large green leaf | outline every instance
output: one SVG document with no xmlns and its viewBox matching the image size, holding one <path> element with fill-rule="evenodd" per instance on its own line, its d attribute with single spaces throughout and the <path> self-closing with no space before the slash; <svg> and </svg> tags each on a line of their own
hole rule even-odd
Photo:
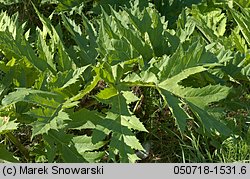
<svg viewBox="0 0 250 179">
<path fill-rule="evenodd" d="M 148 36 L 154 52 L 155 57 L 156 56 L 161 56 L 164 54 L 168 54 L 171 52 L 175 51 L 179 44 L 179 39 L 173 35 L 170 34 L 167 30 L 165 24 L 164 19 L 160 18 L 159 13 L 155 10 L 151 8 L 148 8 L 143 11 L 142 17 L 143 16 L 141 19 L 136 14 L 132 14 L 128 9 L 127 11 L 131 20 L 131 22 L 140 32 L 142 36 L 147 35 L 145 34 L 146 32 Z"/>
<path fill-rule="evenodd" d="M 57 73 L 56 80 L 54 83 L 55 87 L 58 88 L 63 89 L 69 87 L 71 85 L 76 83 L 82 76 L 82 73 L 90 66 L 83 66 L 85 67 L 78 68 L 75 70 L 71 70 L 73 69 L 63 72 L 63 73 L 61 72 Z"/>
<path fill-rule="evenodd" d="M 77 130 L 86 129 L 94 129 L 98 123 L 100 121 L 104 120 L 104 117 L 95 111 L 90 111 L 84 108 L 80 110 L 70 114 L 70 119 L 72 120 L 68 122 L 67 128 L 70 129 L 79 129 Z"/>
<path fill-rule="evenodd" d="M 57 63 L 58 61 L 58 67 L 60 71 L 63 71 L 68 70 L 73 68 L 73 62 L 69 56 L 64 45 L 62 41 L 62 34 L 60 34 L 60 26 L 57 26 L 57 28 L 54 27 L 48 18 L 44 17 L 38 10 L 33 4 L 33 6 L 39 18 L 42 23 L 44 28 L 45 28 L 49 35 L 52 40 L 52 42 L 58 51 L 58 58 Z"/>
<path fill-rule="evenodd" d="M 46 44 L 46 39 L 44 39 L 44 35 L 45 37 L 47 34 L 45 36 L 44 31 L 43 33 L 39 28 L 38 31 L 39 34 L 37 38 L 37 46 L 38 52 L 40 59 L 46 60 L 48 64 L 49 69 L 54 73 L 56 73 L 56 66 L 54 62 L 54 56 L 53 51 L 52 51 L 50 46 Z"/>
<path fill-rule="evenodd" d="M 58 108 L 58 109 L 54 111 L 50 110 L 46 113 L 42 109 L 38 110 L 32 110 L 27 113 L 27 114 L 32 116 L 36 115 L 37 119 L 38 120 L 32 123 L 31 122 L 32 130 L 32 137 L 33 137 L 40 134 L 49 133 L 47 132 L 53 129 L 56 130 L 63 129 L 66 125 L 66 121 L 69 121 L 70 119 L 67 113 L 60 111 L 59 112 L 60 108 Z"/>
<path fill-rule="evenodd" d="M 213 102 L 216 102 L 226 98 L 230 91 L 230 88 L 224 86 L 218 85 L 211 85 L 201 88 L 184 88 L 179 91 L 179 96 L 180 96 L 190 102 L 202 108 Z"/>
<path fill-rule="evenodd" d="M 215 56 L 210 53 L 206 51 L 199 41 L 197 41 L 189 47 L 185 52 L 183 47 L 179 47 L 176 53 L 169 58 L 165 56 L 161 58 L 158 58 L 160 61 L 153 62 L 151 67 L 150 67 L 145 71 L 141 72 L 139 75 L 134 73 L 128 75 L 123 81 L 128 85 L 149 86 L 157 88 L 160 93 L 174 116 L 181 132 L 183 133 L 187 125 L 186 120 L 192 118 L 188 115 L 187 109 L 183 109 L 188 100 L 188 102 L 193 105 L 198 106 L 197 110 L 201 110 L 198 115 L 203 115 L 207 118 L 212 117 L 204 111 L 208 109 L 206 109 L 211 103 L 219 101 L 226 98 L 230 91 L 230 88 L 224 86 L 218 85 L 208 85 L 200 87 L 187 87 L 182 85 L 182 80 L 188 80 L 192 76 L 196 74 L 207 73 L 209 67 L 213 68 L 217 66 L 222 66 L 218 63 L 214 63 L 218 61 Z M 211 121 L 211 125 L 215 125 L 221 122 L 215 120 Z M 224 132 L 222 128 L 218 128 L 217 132 L 218 131 L 223 134 L 229 134 Z"/>
<path fill-rule="evenodd" d="M 85 135 L 83 136 L 78 136 L 73 138 L 72 141 L 74 143 L 75 147 L 80 154 L 89 162 L 95 162 L 101 159 L 105 154 L 104 152 L 91 152 L 97 150 L 104 146 L 106 142 L 101 142 L 103 141 L 93 144 L 92 141 L 92 137 L 90 137 Z"/>
<path fill-rule="evenodd" d="M 191 118 L 187 113 L 181 106 L 183 103 L 176 97 L 172 94 L 166 90 L 161 90 L 160 92 L 167 103 L 174 117 L 175 118 L 179 128 L 182 133 L 184 133 L 185 130 L 187 125 L 187 121 L 186 120 Z"/>
<path fill-rule="evenodd" d="M 182 71 L 191 67 L 195 67 L 199 68 L 206 64 L 206 65 L 213 64 L 217 62 L 216 56 L 207 51 L 204 46 L 203 41 L 199 39 L 191 39 L 193 40 L 188 43 L 188 47 L 183 46 L 185 45 L 180 45 L 176 51 L 170 58 L 166 56 L 159 58 L 160 61 L 155 64 L 155 68 L 159 69 L 159 78 L 163 79 L 168 78 L 169 78 L 182 72 Z"/>
<path fill-rule="evenodd" d="M 239 28 L 243 35 L 245 39 L 248 44 L 249 47 L 250 45 L 250 32 L 248 26 L 249 28 L 250 22 L 249 17 L 250 17 L 246 12 L 244 15 L 234 10 L 232 10 L 230 11 Z M 242 7 L 243 12 L 245 11 Z"/>
<path fill-rule="evenodd" d="M 59 130 L 59 131 L 52 130 L 48 132 L 50 133 L 44 135 L 45 140 L 47 140 L 50 145 L 54 144 L 55 142 L 57 146 L 57 150 L 60 152 L 62 160 L 67 163 L 81 163 L 86 162 L 86 161 L 80 153 L 79 155 L 79 153 L 72 142 L 73 136 L 74 135 L 67 134 L 63 131 Z M 53 140 L 54 142 L 52 143 L 49 141 Z M 52 149 L 55 146 L 51 146 Z"/>
<path fill-rule="evenodd" d="M 245 39 L 246 38 L 244 38 L 241 36 L 239 26 L 237 26 L 232 32 L 230 38 L 231 38 L 233 43 L 234 43 L 237 49 L 238 50 L 242 53 L 246 53 L 247 51 L 247 43 Z M 231 43 L 230 45 L 232 45 Z"/>
<path fill-rule="evenodd" d="M 17 90 L 5 96 L 5 97 L 2 101 L 2 103 L 3 107 L 23 101 L 24 102 L 32 103 L 41 106 L 43 106 L 51 108 L 57 108 L 57 106 L 59 106 L 62 101 L 63 103 L 63 98 L 59 95 L 55 93 L 44 91 L 31 89 L 21 88 L 17 88 Z"/>
<path fill-rule="evenodd" d="M 82 58 L 78 61 L 79 65 L 95 64 L 96 62 L 97 53 L 96 49 L 97 47 L 95 30 L 94 30 L 93 26 L 88 20 L 85 16 L 82 17 L 84 26 L 86 31 L 89 38 L 88 40 L 85 33 L 84 35 L 82 28 L 73 21 L 67 17 L 63 14 L 62 13 L 62 17 L 64 24 L 64 25 L 68 31 L 69 31 L 72 36 L 72 37 L 77 44 L 77 49 L 78 55 Z"/>
<path fill-rule="evenodd" d="M 122 18 L 120 21 L 115 15 L 116 24 L 117 22 L 117 27 L 119 30 L 121 35 L 126 38 L 126 39 L 133 47 L 135 49 L 140 53 L 145 60 L 145 61 L 149 61 L 152 57 L 153 52 L 152 51 L 149 45 L 150 44 L 145 43 L 141 37 L 140 37 L 136 31 L 132 31 L 131 29 L 126 26 L 125 27 L 122 23 Z M 113 13 L 116 14 L 118 13 Z"/>
<path fill-rule="evenodd" d="M 43 71 L 47 68 L 47 63 L 37 57 L 34 51 L 30 45 L 26 40 L 22 39 L 18 41 L 14 39 L 13 38 L 11 34 L 7 32 L 1 32 L 0 30 L 0 47 L 4 52 L 8 54 L 8 56 L 13 57 L 19 59 L 23 59 L 27 60 L 37 68 L 38 70 Z"/>
<path fill-rule="evenodd" d="M 18 125 L 19 124 L 15 122 L 17 121 L 9 121 L 9 117 L 0 117 L 0 134 L 2 134 L 8 132 L 12 130 L 16 130 Z"/>
<path fill-rule="evenodd" d="M 78 94 L 72 97 L 67 101 L 71 102 L 76 101 L 83 98 L 86 95 L 92 91 L 101 79 L 99 74 L 95 74 L 97 75 L 93 76 L 93 79 L 86 84 L 84 89 L 80 91 L 79 92 Z"/>
<path fill-rule="evenodd" d="M 99 125 L 109 130 L 109 132 L 112 132 L 112 136 L 110 140 L 110 152 L 112 153 L 118 150 L 119 155 L 122 162 L 134 162 L 138 159 L 134 153 L 133 149 L 138 150 L 143 150 L 143 148 L 140 143 L 139 141 L 134 135 L 131 130 L 134 129 L 141 131 L 146 131 L 145 127 L 141 124 L 141 123 L 135 116 L 131 115 L 127 106 L 126 98 L 121 94 L 123 93 L 119 91 L 117 95 L 113 96 L 106 100 L 98 98 L 101 100 L 101 101 L 112 105 L 112 106 L 111 110 L 107 113 L 105 120 L 100 121 Z M 111 154 L 110 159 L 115 160 Z M 105 133 L 101 134 L 104 135 L 108 135 Z"/>
<path fill-rule="evenodd" d="M 191 103 L 188 103 L 192 111 L 195 115 L 201 122 L 201 123 L 207 131 L 214 132 L 219 132 L 220 135 L 228 136 L 230 135 L 232 131 L 223 123 L 217 119 L 210 115 L 209 114 L 206 110 L 202 109 L 199 107 Z"/>
</svg>

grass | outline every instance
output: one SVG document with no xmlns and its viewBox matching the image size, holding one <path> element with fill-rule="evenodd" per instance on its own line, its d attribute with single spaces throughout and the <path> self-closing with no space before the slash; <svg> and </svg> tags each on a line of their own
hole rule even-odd
<svg viewBox="0 0 250 179">
<path fill-rule="evenodd" d="M 229 163 L 236 162 L 240 162 L 249 163 L 250 161 L 250 149 L 249 142 L 248 144 L 245 140 L 238 136 L 234 136 L 236 137 L 231 137 L 225 140 L 222 144 L 222 145 L 221 149 L 217 151 L 217 154 L 219 158 L 220 162 L 224 162 L 226 163 L 231 162 Z"/>
</svg>

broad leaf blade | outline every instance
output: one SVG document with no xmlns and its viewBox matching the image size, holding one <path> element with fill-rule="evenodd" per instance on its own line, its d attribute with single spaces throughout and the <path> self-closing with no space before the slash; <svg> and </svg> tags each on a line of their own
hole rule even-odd
<svg viewBox="0 0 250 179">
<path fill-rule="evenodd" d="M 15 122 L 17 121 L 9 121 L 9 118 L 7 117 L 0 117 L 0 134 L 3 134 L 10 131 L 15 130 L 17 129 L 18 123 Z"/>
<path fill-rule="evenodd" d="M 186 128 L 187 124 L 186 120 L 191 118 L 187 113 L 181 106 L 183 104 L 178 98 L 174 96 L 169 92 L 165 90 L 162 89 L 160 92 L 165 100 L 166 100 L 167 104 L 171 111 L 173 115 L 176 120 L 178 127 L 183 134 Z"/>
</svg>

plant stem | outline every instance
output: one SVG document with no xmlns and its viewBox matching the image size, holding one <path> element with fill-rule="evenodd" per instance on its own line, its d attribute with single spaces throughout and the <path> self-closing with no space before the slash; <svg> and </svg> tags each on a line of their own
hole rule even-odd
<svg viewBox="0 0 250 179">
<path fill-rule="evenodd" d="M 27 161 L 29 161 L 30 157 L 29 158 L 29 153 L 28 151 L 18 139 L 11 133 L 6 133 L 6 135 L 9 139 L 19 150 L 24 156 Z"/>
</svg>

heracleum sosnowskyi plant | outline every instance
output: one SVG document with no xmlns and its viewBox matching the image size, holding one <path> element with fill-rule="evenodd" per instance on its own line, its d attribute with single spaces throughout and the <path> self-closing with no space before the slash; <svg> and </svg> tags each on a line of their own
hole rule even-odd
<svg viewBox="0 0 250 179">
<path fill-rule="evenodd" d="M 24 125 L 31 129 L 29 140 L 34 141 L 29 149 L 26 159 L 15 157 L 0 157 L 5 161 L 74 162 L 136 162 L 141 159 L 136 155 L 137 151 L 143 151 L 143 141 L 138 134 L 142 133 L 146 135 L 151 132 L 140 117 L 135 108 L 140 104 L 145 105 L 142 93 L 136 93 L 135 88 L 152 90 L 161 100 L 161 110 L 169 109 L 170 115 L 163 119 L 175 118 L 176 127 L 184 141 L 187 128 L 211 141 L 212 147 L 221 147 L 216 141 L 222 141 L 234 134 L 234 130 L 228 121 L 224 120 L 224 111 L 228 109 L 227 102 L 235 100 L 231 94 L 236 92 L 234 85 L 242 80 L 245 84 L 249 83 L 249 60 L 242 53 L 246 53 L 248 47 L 242 48 L 239 44 L 234 45 L 241 52 L 236 52 L 224 44 L 234 38 L 242 39 L 241 30 L 246 41 L 248 36 L 243 26 L 238 29 L 232 30 L 232 36 L 218 39 L 225 36 L 227 19 L 221 10 L 216 9 L 203 15 L 199 12 L 200 6 L 184 9 L 176 22 L 177 29 L 170 29 L 166 20 L 151 4 L 143 8 L 139 1 L 130 2 L 130 8 L 123 8 L 116 10 L 110 7 L 109 12 L 103 7 L 101 15 L 91 21 L 81 13 L 81 23 L 71 18 L 67 12 L 60 12 L 60 23 L 53 24 L 53 14 L 48 18 L 41 14 L 34 4 L 34 10 L 42 25 L 36 28 L 35 33 L 24 28 L 25 24 L 19 24 L 17 15 L 10 17 L 3 11 L 0 16 L 0 49 L 4 60 L 1 60 L 0 69 L 5 74 L 1 77 L 0 94 L 1 102 L 0 115 L 3 120 L 0 130 L 1 134 L 13 136 Z M 243 24 L 237 18 L 238 14 L 233 9 L 227 11 L 234 17 L 237 24 Z M 8 156 L 14 155 L 1 145 L 1 151 Z M 213 19 L 214 24 L 206 24 L 207 19 Z M 21 151 L 24 146 L 19 146 L 19 151 L 27 153 L 27 150 Z M 70 39 L 65 42 L 65 36 Z M 31 41 L 30 36 L 35 40 Z"/>
</svg>

